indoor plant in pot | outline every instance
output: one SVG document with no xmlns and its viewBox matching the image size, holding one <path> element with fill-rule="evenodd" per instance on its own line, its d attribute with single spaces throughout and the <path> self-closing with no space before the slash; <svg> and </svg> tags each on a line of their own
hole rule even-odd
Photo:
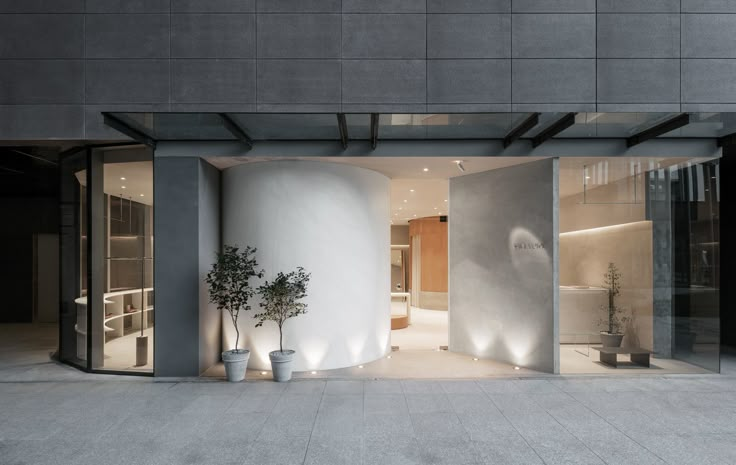
<svg viewBox="0 0 736 465">
<path fill-rule="evenodd" d="M 620 284 L 622 276 L 615 264 L 611 262 L 608 266 L 607 270 L 604 274 L 604 286 L 607 290 L 608 298 L 607 306 L 601 307 L 606 313 L 606 317 L 601 320 L 601 324 L 608 330 L 600 332 L 601 340 L 603 347 L 620 347 L 624 336 L 623 332 L 624 326 L 628 318 L 621 315 L 623 309 L 615 305 L 615 299 L 620 293 Z"/>
<path fill-rule="evenodd" d="M 283 382 L 291 379 L 292 369 L 292 362 L 295 350 L 283 350 L 283 326 L 287 319 L 306 313 L 307 304 L 299 301 L 306 297 L 307 285 L 311 275 L 299 266 L 296 270 L 285 274 L 280 271 L 272 282 L 267 281 L 257 289 L 261 300 L 260 304 L 261 313 L 254 315 L 258 322 L 255 327 L 261 327 L 265 321 L 272 321 L 277 324 L 279 331 L 279 350 L 269 353 L 274 381 Z"/>
<path fill-rule="evenodd" d="M 246 311 L 252 309 L 248 304 L 249 299 L 254 296 L 254 290 L 250 283 L 250 279 L 263 277 L 263 270 L 257 270 L 258 265 L 255 256 L 256 248 L 247 247 L 241 251 L 238 247 L 225 245 L 222 253 L 217 253 L 217 259 L 206 276 L 206 282 L 209 287 L 210 302 L 216 304 L 218 310 L 228 312 L 236 333 L 235 348 L 222 352 L 222 357 L 225 367 L 227 380 L 235 382 L 244 380 L 250 351 L 238 348 L 239 338 L 238 318 L 241 311 Z"/>
</svg>

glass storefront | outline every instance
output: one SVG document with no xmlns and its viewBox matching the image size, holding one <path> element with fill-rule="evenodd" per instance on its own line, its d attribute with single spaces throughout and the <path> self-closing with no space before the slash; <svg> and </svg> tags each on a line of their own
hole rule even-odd
<svg viewBox="0 0 736 465">
<path fill-rule="evenodd" d="M 88 149 L 61 160 L 61 270 L 61 300 L 60 355 L 62 360 L 90 371 L 153 373 L 154 290 L 153 283 L 153 167 L 151 151 L 142 149 Z"/>
<path fill-rule="evenodd" d="M 719 177 L 718 160 L 619 157 L 580 159 L 564 158 L 560 159 L 559 248 L 561 373 L 610 372 L 610 367 L 653 370 L 663 373 L 693 373 L 719 370 Z"/>
</svg>

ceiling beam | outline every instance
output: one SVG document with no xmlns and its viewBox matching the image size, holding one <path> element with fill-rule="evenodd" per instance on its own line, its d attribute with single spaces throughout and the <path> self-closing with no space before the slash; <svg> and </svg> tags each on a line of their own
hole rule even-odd
<svg viewBox="0 0 736 465">
<path fill-rule="evenodd" d="M 112 128 L 138 142 L 154 149 L 156 146 L 156 141 L 151 137 L 138 130 L 133 128 L 122 120 L 110 113 L 103 112 L 104 122 L 106 125 Z"/>
<path fill-rule="evenodd" d="M 717 139 L 717 146 L 719 147 L 723 147 L 727 145 L 736 145 L 736 133 L 732 133 L 725 136 L 723 136 Z"/>
<path fill-rule="evenodd" d="M 337 119 L 341 142 L 343 149 L 347 149 L 348 145 L 348 130 L 346 121 L 346 117 L 344 113 L 337 113 Z"/>
<path fill-rule="evenodd" d="M 225 128 L 236 138 L 242 142 L 250 148 L 254 147 L 253 146 L 253 142 L 247 134 L 228 114 L 224 113 L 219 114 Z"/>
<path fill-rule="evenodd" d="M 379 113 L 371 113 L 371 146 L 374 151 L 377 146 L 378 135 L 379 127 Z"/>
<path fill-rule="evenodd" d="M 566 114 L 562 117 L 548 126 L 537 135 L 532 138 L 532 146 L 535 148 L 539 146 L 548 140 L 575 124 L 575 119 L 576 113 L 572 112 Z"/>
<path fill-rule="evenodd" d="M 688 113 L 682 113 L 663 122 L 642 131 L 627 138 L 627 148 L 630 148 L 641 143 L 685 126 L 691 121 Z"/>
<path fill-rule="evenodd" d="M 540 113 L 533 113 L 522 122 L 514 128 L 504 137 L 503 141 L 503 145 L 504 149 L 508 147 L 517 140 L 534 127 L 539 123 L 539 117 Z"/>
</svg>

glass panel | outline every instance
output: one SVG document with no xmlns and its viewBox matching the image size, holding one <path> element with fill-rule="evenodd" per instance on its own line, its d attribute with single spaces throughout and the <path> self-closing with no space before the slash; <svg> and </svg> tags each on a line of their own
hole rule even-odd
<svg viewBox="0 0 736 465">
<path fill-rule="evenodd" d="M 575 125 L 558 134 L 556 138 L 625 138 L 649 128 L 675 115 L 674 113 L 577 113 L 575 120 Z M 564 114 L 557 114 L 561 117 Z"/>
<path fill-rule="evenodd" d="M 561 371 L 567 373 L 627 373 L 657 369 L 657 373 L 700 373 L 704 370 L 718 371 L 719 311 L 718 305 L 719 273 L 719 230 L 718 161 L 654 158 L 614 158 L 580 159 L 560 159 L 559 250 Z"/>
<path fill-rule="evenodd" d="M 736 132 L 736 114 L 732 113 L 690 113 L 690 124 L 674 131 L 672 131 L 660 137 L 670 138 L 677 137 L 712 138 L 716 138 L 732 134 Z"/>
<path fill-rule="evenodd" d="M 339 140 L 340 136 L 337 118 L 336 114 L 231 114 L 231 116 L 252 140 Z"/>
<path fill-rule="evenodd" d="M 481 113 L 455 114 L 382 114 L 379 118 L 378 139 L 500 139 L 506 136 L 515 126 L 528 117 L 529 113 Z"/>
<path fill-rule="evenodd" d="M 83 368 L 87 368 L 87 312 L 86 297 L 87 293 L 86 276 L 86 251 L 87 243 L 85 189 L 84 189 L 87 158 L 87 151 L 60 160 L 60 266 L 62 271 L 60 278 L 60 359 Z"/>
<path fill-rule="evenodd" d="M 371 136 L 371 114 L 346 114 L 346 121 L 348 129 L 348 135 L 350 140 L 369 140 Z"/>
<path fill-rule="evenodd" d="M 116 113 L 115 116 L 133 128 L 157 140 L 233 140 L 237 139 L 223 126 L 220 114 L 207 113 Z"/>
</svg>

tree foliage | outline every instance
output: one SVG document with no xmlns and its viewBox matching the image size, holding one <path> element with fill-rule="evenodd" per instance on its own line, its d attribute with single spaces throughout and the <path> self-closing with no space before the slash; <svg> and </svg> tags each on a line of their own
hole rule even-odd
<svg viewBox="0 0 736 465">
<path fill-rule="evenodd" d="M 261 312 L 253 316 L 259 320 L 255 327 L 261 327 L 265 321 L 274 321 L 279 327 L 279 350 L 283 353 L 283 326 L 286 320 L 307 312 L 307 304 L 299 301 L 307 296 L 307 286 L 311 275 L 300 266 L 294 271 L 287 273 L 279 272 L 272 282 L 267 281 L 256 290 L 261 298 L 259 305 Z"/>
<path fill-rule="evenodd" d="M 622 334 L 623 330 L 628 318 L 621 315 L 623 309 L 615 305 L 615 298 L 620 295 L 620 284 L 622 276 L 615 264 L 611 262 L 608 266 L 607 270 L 604 274 L 604 286 L 608 292 L 608 305 L 603 308 L 606 312 L 606 318 L 600 320 L 601 325 L 607 327 L 609 334 Z"/>
<path fill-rule="evenodd" d="M 240 311 L 247 311 L 252 309 L 248 303 L 255 293 L 250 279 L 263 277 L 263 270 L 257 270 L 258 266 L 255 256 L 257 249 L 248 246 L 242 251 L 236 246 L 224 245 L 222 253 L 217 253 L 217 259 L 206 276 L 205 280 L 209 287 L 209 294 L 210 302 L 216 304 L 218 310 L 226 311 L 230 314 L 233 325 L 236 331 L 235 351 L 238 351 L 239 331 L 237 323 Z"/>
</svg>

